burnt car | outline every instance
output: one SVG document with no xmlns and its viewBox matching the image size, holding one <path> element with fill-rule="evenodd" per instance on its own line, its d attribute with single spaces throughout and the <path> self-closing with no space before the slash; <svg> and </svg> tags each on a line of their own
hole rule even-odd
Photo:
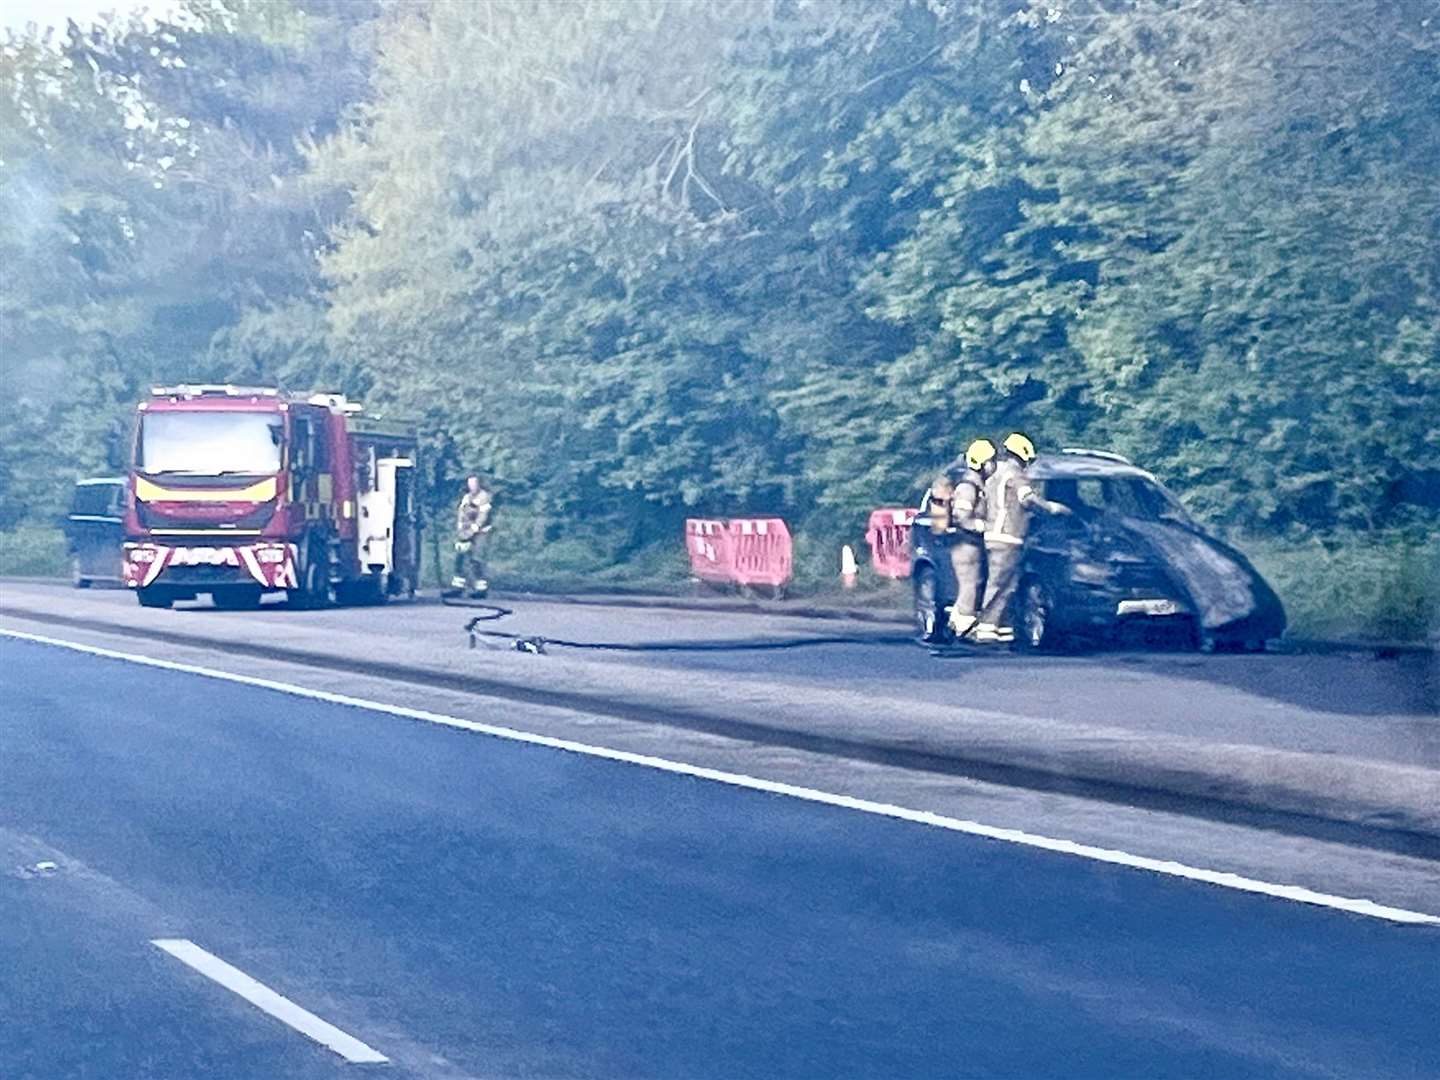
<svg viewBox="0 0 1440 1080">
<path fill-rule="evenodd" d="M 123 516 L 126 493 L 126 480 L 122 477 L 99 477 L 77 480 L 72 496 L 71 505 L 63 524 L 72 582 L 76 588 L 87 588 L 94 582 L 120 583 L 122 579 Z"/>
<path fill-rule="evenodd" d="M 1068 450 L 1037 458 L 1027 473 L 1046 498 L 1069 506 L 1071 515 L 1035 514 L 1031 519 L 1012 616 L 1018 646 L 1034 649 L 1052 649 L 1119 638 L 1161 639 L 1205 648 L 1259 650 L 1283 633 L 1287 621 L 1279 598 L 1243 554 L 1203 530 L 1154 476 L 1117 455 L 1091 450 Z M 912 576 L 917 627 L 923 641 L 944 642 L 949 609 L 957 592 L 945 535 L 933 533 L 924 507 L 912 528 Z"/>
</svg>

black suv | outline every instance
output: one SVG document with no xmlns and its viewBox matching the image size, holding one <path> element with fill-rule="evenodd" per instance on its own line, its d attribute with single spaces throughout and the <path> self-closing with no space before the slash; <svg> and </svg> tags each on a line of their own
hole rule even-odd
<svg viewBox="0 0 1440 1080">
<path fill-rule="evenodd" d="M 1139 629 L 1145 638 L 1161 636 L 1203 647 L 1257 650 L 1283 633 L 1287 619 L 1278 597 L 1242 554 L 1202 530 L 1154 476 L 1118 456 L 1098 451 L 1069 450 L 1039 457 L 1026 472 L 1046 498 L 1070 506 L 1072 515 L 1033 514 L 1012 614 L 1019 646 L 1036 649 L 1057 648 L 1082 640 L 1101 640 Z M 947 639 L 948 609 L 957 593 L 945 536 L 932 533 L 929 518 L 922 510 L 912 529 L 912 574 L 917 625 L 923 640 L 934 643 Z"/>
</svg>

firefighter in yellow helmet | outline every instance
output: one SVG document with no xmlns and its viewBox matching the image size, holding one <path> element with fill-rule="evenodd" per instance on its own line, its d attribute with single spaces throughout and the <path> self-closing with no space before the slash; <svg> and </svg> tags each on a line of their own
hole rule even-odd
<svg viewBox="0 0 1440 1080">
<path fill-rule="evenodd" d="M 985 482 L 985 547 L 987 568 L 983 607 L 974 631 L 975 640 L 982 642 L 1011 642 L 1015 638 L 1009 609 L 1017 588 L 1022 553 L 1031 513 L 1036 511 L 1059 514 L 1070 514 L 1069 507 L 1045 499 L 1033 488 L 1026 474 L 1026 468 L 1037 456 L 1033 442 L 1022 433 L 1013 432 L 1004 439 Z"/>
<path fill-rule="evenodd" d="M 957 589 L 949 620 L 950 631 L 960 639 L 975 629 L 984 580 L 985 532 L 985 477 L 996 455 L 996 448 L 989 439 L 979 438 L 970 444 L 964 455 L 965 470 L 955 483 L 951 501 L 950 526 L 951 530 L 950 557 Z"/>
</svg>

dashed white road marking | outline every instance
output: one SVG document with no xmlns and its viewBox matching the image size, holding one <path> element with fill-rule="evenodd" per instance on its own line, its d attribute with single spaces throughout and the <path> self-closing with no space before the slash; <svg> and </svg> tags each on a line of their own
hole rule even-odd
<svg viewBox="0 0 1440 1080">
<path fill-rule="evenodd" d="M 0 635 L 147 666 L 220 680 L 473 732 L 507 740 L 570 752 L 804 800 L 1149 872 L 1405 924 L 1440 925 L 1440 916 L 1248 877 L 1010 829 L 696 765 L 568 740 L 263 678 L 123 652 L 0 627 Z"/>
<path fill-rule="evenodd" d="M 327 1022 L 187 939 L 155 939 L 151 943 L 201 974 L 228 989 L 276 1019 L 316 1041 L 352 1063 L 386 1063 L 389 1059 L 366 1044 Z"/>
</svg>

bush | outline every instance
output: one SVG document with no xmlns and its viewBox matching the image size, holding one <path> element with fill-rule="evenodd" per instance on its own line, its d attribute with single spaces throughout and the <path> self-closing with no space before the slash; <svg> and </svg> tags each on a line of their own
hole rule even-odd
<svg viewBox="0 0 1440 1080">
<path fill-rule="evenodd" d="M 680 536 L 672 543 L 652 543 L 622 554 L 595 536 L 567 535 L 543 542 L 539 532 L 522 515 L 497 513 L 485 560 L 488 577 L 495 588 L 514 591 L 562 592 L 597 591 L 673 593 L 683 591 L 689 575 Z M 448 513 L 431 518 L 423 544 L 425 564 L 421 575 L 424 586 L 448 586 L 454 564 L 454 520 Z"/>
<path fill-rule="evenodd" d="M 1254 539 L 1237 543 L 1280 595 L 1290 619 L 1290 635 L 1303 638 L 1383 640 L 1416 642 L 1432 640 L 1440 633 L 1440 539 L 1395 532 L 1377 532 L 1318 537 L 1302 541 Z"/>
<path fill-rule="evenodd" d="M 0 532 L 0 574 L 14 576 L 64 576 L 69 572 L 64 536 L 61 530 L 50 526 L 21 524 L 8 531 Z"/>
</svg>

